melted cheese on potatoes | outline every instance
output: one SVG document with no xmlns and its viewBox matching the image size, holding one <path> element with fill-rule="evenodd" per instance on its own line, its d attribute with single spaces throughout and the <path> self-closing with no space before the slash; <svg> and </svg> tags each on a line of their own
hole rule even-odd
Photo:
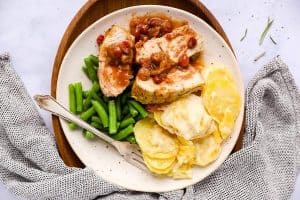
<svg viewBox="0 0 300 200">
<path fill-rule="evenodd" d="M 212 133 L 213 130 L 211 128 L 213 121 L 204 108 L 201 97 L 196 95 L 192 94 L 173 102 L 170 104 L 163 107 L 163 111 L 158 111 L 154 112 L 154 117 L 158 124 L 167 130 L 171 133 L 175 134 L 189 140 L 206 136 L 208 134 Z"/>
<path fill-rule="evenodd" d="M 231 134 L 237 117 L 240 111 L 241 98 L 234 80 L 231 73 L 224 67 L 215 65 L 211 65 L 206 68 L 203 73 L 205 80 L 205 85 L 202 92 L 204 106 L 208 112 L 218 124 L 218 128 L 223 139 L 225 139 Z"/>
</svg>

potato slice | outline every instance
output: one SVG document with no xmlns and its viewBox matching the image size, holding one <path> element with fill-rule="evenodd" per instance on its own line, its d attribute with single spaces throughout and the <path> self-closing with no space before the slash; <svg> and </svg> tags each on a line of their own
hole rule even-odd
<svg viewBox="0 0 300 200">
<path fill-rule="evenodd" d="M 175 134 L 188 140 L 204 137 L 214 131 L 211 128 L 213 124 L 213 120 L 211 116 L 209 116 L 204 107 L 202 102 L 202 98 L 194 94 L 189 95 L 181 98 L 171 103 L 162 107 L 162 111 L 154 111 L 154 118 L 158 124 L 167 130 L 171 133 Z"/>
<path fill-rule="evenodd" d="M 198 139 L 193 141 L 195 147 L 196 153 L 196 155 L 194 164 L 198 165 L 203 167 L 206 166 L 215 160 L 216 160 L 219 155 L 221 150 L 221 146 L 215 139 L 213 135 L 213 134 L 210 135 L 204 138 Z"/>
<path fill-rule="evenodd" d="M 188 178 L 192 178 L 192 167 L 194 163 L 195 157 L 195 147 L 193 143 L 193 142 L 183 139 L 185 138 L 179 137 L 178 136 L 179 146 L 179 151 L 177 157 L 177 162 L 174 166 L 172 170 L 168 175 L 172 177 L 177 179 Z"/>
<path fill-rule="evenodd" d="M 209 72 L 205 72 L 206 83 L 204 87 L 202 95 L 203 97 L 203 102 L 205 107 L 208 112 L 214 119 L 218 123 L 219 129 L 221 135 L 224 140 L 231 134 L 237 117 L 240 111 L 241 99 L 240 95 L 238 91 L 232 76 L 228 70 L 224 68 L 219 68 L 214 66 L 212 69 L 208 69 Z"/>
<path fill-rule="evenodd" d="M 148 157 L 144 156 L 144 159 L 145 163 L 150 171 L 156 174 L 162 175 L 166 175 L 167 174 L 173 169 L 176 162 L 175 157 L 170 159 L 155 159 Z M 166 168 L 164 168 L 160 167 L 162 166 Z M 173 162 L 169 162 L 173 160 Z M 159 168 L 156 168 L 157 167 Z"/>
<path fill-rule="evenodd" d="M 146 118 L 137 122 L 134 128 L 134 132 L 137 142 L 141 149 L 143 153 L 149 157 L 159 159 L 166 159 L 171 158 L 176 156 L 178 152 L 178 143 L 175 137 L 170 134 L 165 130 L 158 125 L 156 124 L 154 120 L 150 118 Z"/>
<path fill-rule="evenodd" d="M 173 157 L 165 159 L 158 159 L 152 158 L 146 155 L 142 156 L 144 157 L 145 164 L 147 165 L 149 169 L 154 169 L 157 174 L 157 170 L 158 171 L 161 173 L 167 173 L 176 162 L 176 157 Z"/>
</svg>

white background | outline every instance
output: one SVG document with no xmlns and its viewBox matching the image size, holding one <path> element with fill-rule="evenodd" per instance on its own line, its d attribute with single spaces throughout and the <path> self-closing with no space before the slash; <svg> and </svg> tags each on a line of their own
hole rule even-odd
<svg viewBox="0 0 300 200">
<path fill-rule="evenodd" d="M 221 1 L 217 0 L 201 0 L 212 12 L 217 18 L 223 27 L 229 38 L 232 44 L 238 59 L 244 78 L 246 84 L 259 68 L 273 57 L 279 55 L 288 65 L 296 80 L 297 85 L 300 86 L 300 60 L 299 62 L 300 32 L 299 20 L 300 18 L 300 0 L 294 0 L 225 0 Z M 14 67 L 23 80 L 30 94 L 50 94 L 50 84 L 53 61 L 61 38 L 68 24 L 77 11 L 86 2 L 82 0 L 29 0 L 25 1 L 15 0 L 0 0 L 0 53 L 6 51 L 10 53 Z M 275 46 L 267 36 L 263 44 L 259 47 L 258 40 L 267 22 L 269 16 L 274 22 L 269 33 L 276 40 L 277 44 Z M 9 194 L 0 183 L 0 200 L 4 199 L 6 200 L 15 199 L 13 195 Z M 41 111 L 42 116 L 46 122 L 47 126 L 52 129 L 50 122 L 50 114 Z M 300 179 L 298 181 L 294 195 L 294 199 L 300 199 Z M 253 61 L 256 56 L 265 51 L 267 55 L 255 63 Z M 242 43 L 240 39 L 243 35 L 246 28 L 249 30 L 247 36 Z"/>
</svg>

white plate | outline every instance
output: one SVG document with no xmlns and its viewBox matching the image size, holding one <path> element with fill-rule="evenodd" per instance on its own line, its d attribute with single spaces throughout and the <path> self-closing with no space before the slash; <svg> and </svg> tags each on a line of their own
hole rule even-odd
<svg viewBox="0 0 300 200">
<path fill-rule="evenodd" d="M 169 178 L 158 178 L 144 172 L 129 164 L 111 147 L 99 139 L 92 140 L 88 140 L 83 137 L 80 130 L 70 131 L 65 120 L 60 119 L 61 125 L 67 139 L 72 148 L 82 162 L 88 167 L 94 169 L 99 176 L 110 182 L 128 189 L 139 191 L 152 192 L 164 192 L 183 188 L 196 183 L 200 181 L 217 169 L 221 165 L 231 152 L 237 140 L 242 125 L 244 106 L 244 88 L 239 67 L 237 62 L 232 52 L 224 40 L 205 22 L 199 18 L 185 11 L 165 6 L 147 5 L 131 7 L 116 11 L 100 19 L 94 23 L 78 36 L 69 49 L 64 58 L 59 73 L 57 85 L 57 100 L 66 107 L 68 107 L 68 84 L 81 81 L 84 89 L 91 88 L 91 82 L 86 77 L 81 68 L 83 64 L 83 58 L 91 54 L 97 54 L 97 46 L 95 41 L 98 35 L 102 33 L 112 25 L 117 24 L 127 28 L 132 14 L 143 14 L 149 12 L 156 12 L 164 13 L 176 19 L 180 19 L 188 21 L 191 27 L 198 32 L 204 37 L 204 60 L 206 63 L 217 62 L 225 64 L 235 76 L 240 92 L 242 100 L 241 111 L 236 121 L 234 130 L 230 138 L 223 144 L 222 151 L 218 159 L 207 167 L 200 168 L 195 166 L 193 169 L 193 178 L 189 180 L 176 180 Z"/>
</svg>

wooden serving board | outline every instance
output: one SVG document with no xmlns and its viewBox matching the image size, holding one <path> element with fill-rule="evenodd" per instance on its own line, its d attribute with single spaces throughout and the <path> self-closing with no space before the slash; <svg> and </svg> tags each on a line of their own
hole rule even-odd
<svg viewBox="0 0 300 200">
<path fill-rule="evenodd" d="M 51 85 L 51 95 L 56 98 L 57 79 L 61 64 L 65 54 L 72 43 L 82 31 L 94 22 L 104 16 L 116 10 L 131 6 L 153 4 L 170 6 L 185 10 L 201 18 L 214 28 L 224 39 L 232 49 L 231 45 L 223 29 L 211 12 L 198 0 L 89 0 L 77 13 L 67 28 L 60 43 L 55 59 L 53 67 Z M 66 165 L 74 167 L 85 167 L 78 158 L 68 143 L 61 127 L 58 117 L 52 115 L 52 122 L 58 149 L 60 154 Z M 240 134 L 239 140 L 236 146 L 235 151 L 240 148 L 242 134 Z"/>
</svg>

